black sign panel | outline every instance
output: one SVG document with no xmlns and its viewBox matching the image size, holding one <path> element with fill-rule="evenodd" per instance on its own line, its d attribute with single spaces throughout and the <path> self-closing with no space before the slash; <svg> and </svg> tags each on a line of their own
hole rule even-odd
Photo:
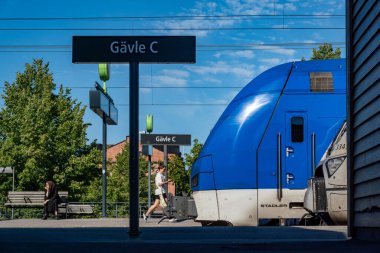
<svg viewBox="0 0 380 253">
<path fill-rule="evenodd" d="M 73 36 L 72 53 L 72 63 L 119 63 L 134 62 L 157 63 L 195 63 L 195 53 L 196 43 L 195 36 Z"/>
<path fill-rule="evenodd" d="M 191 135 L 181 134 L 141 134 L 141 144 L 146 145 L 191 145 Z"/>
<path fill-rule="evenodd" d="M 114 105 L 112 99 L 110 99 L 110 97 L 106 95 L 102 92 L 98 90 L 90 90 L 89 92 L 90 104 L 90 109 L 92 110 L 102 118 L 103 118 L 103 113 L 105 117 L 107 124 L 112 125 L 117 125 L 118 123 L 118 113 L 117 109 Z"/>
</svg>

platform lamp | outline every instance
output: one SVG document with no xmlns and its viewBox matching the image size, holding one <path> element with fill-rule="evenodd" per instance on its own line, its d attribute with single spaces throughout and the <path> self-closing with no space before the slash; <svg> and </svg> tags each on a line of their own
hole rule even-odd
<svg viewBox="0 0 380 253">
<path fill-rule="evenodd" d="M 102 161 L 102 217 L 106 217 L 107 216 L 106 211 L 107 181 L 106 165 L 107 161 L 107 127 L 106 116 L 103 112 L 103 136 L 102 154 L 103 152 Z M 102 64 L 98 64 L 99 79 L 103 81 L 103 87 L 102 87 L 105 94 L 107 94 L 107 90 L 106 83 L 110 78 L 110 65 L 105 63 L 100 63 Z"/>
<path fill-rule="evenodd" d="M 153 133 L 153 116 L 152 114 L 148 114 L 146 118 L 146 132 L 150 134 L 152 131 Z"/>
<path fill-rule="evenodd" d="M 102 63 L 98 65 L 99 78 L 103 81 L 103 89 L 105 93 L 107 93 L 106 82 L 107 81 L 110 79 L 110 65 L 105 63 Z"/>
</svg>

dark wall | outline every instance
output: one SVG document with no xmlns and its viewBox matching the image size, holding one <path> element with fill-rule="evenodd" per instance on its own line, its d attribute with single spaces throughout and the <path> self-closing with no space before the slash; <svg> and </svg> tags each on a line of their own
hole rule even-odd
<svg viewBox="0 0 380 253">
<path fill-rule="evenodd" d="M 354 238 L 368 240 L 380 240 L 380 96 L 379 31 L 380 22 L 379 18 L 380 8 L 380 0 L 347 0 L 347 37 L 348 95 L 348 119 L 349 133 L 348 138 L 349 180 L 350 184 L 349 191 L 350 201 L 349 212 L 349 232 Z"/>
</svg>

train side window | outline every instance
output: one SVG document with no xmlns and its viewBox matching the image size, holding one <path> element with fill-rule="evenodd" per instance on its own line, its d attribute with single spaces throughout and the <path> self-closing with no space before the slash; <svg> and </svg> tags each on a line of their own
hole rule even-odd
<svg viewBox="0 0 380 253">
<path fill-rule="evenodd" d="M 331 92 L 334 90 L 333 81 L 333 77 L 332 72 L 311 72 L 309 73 L 310 81 L 310 90 L 313 92 Z"/>
<path fill-rule="evenodd" d="M 304 138 L 304 118 L 302 117 L 292 117 L 291 120 L 291 138 L 292 142 L 303 142 Z"/>
</svg>

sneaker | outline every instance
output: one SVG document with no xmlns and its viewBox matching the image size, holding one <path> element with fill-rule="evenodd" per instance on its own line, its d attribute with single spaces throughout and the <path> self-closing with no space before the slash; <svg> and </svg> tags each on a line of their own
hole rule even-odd
<svg viewBox="0 0 380 253">
<path fill-rule="evenodd" d="M 42 218 L 42 220 L 47 220 L 47 216 L 45 214 Z"/>
<path fill-rule="evenodd" d="M 176 222 L 178 220 L 176 218 L 173 218 L 169 219 L 169 222 Z"/>
<path fill-rule="evenodd" d="M 146 223 L 148 218 L 145 213 L 143 213 L 143 218 L 145 221 Z"/>
</svg>

